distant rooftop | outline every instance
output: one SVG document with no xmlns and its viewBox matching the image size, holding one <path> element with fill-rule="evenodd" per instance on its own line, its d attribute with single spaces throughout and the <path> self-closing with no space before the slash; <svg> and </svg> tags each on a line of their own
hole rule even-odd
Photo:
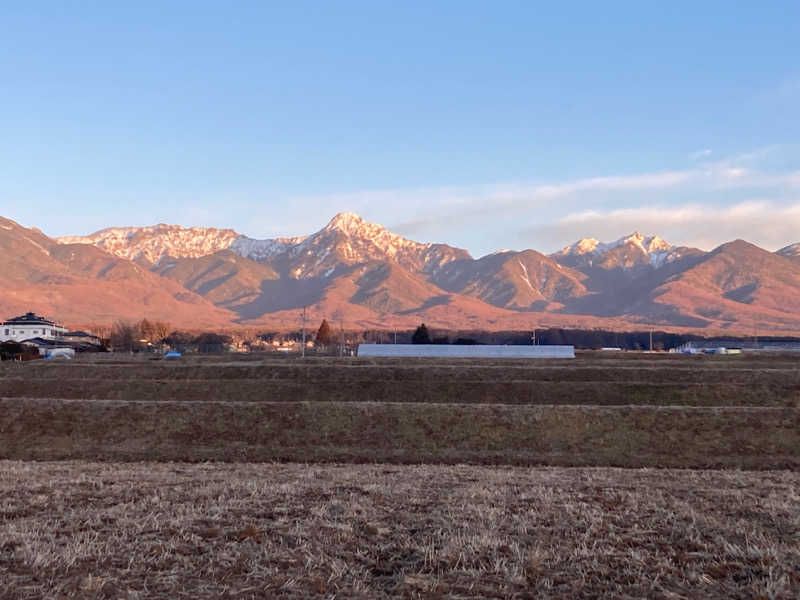
<svg viewBox="0 0 800 600">
<path fill-rule="evenodd" d="M 40 325 L 55 326 L 54 322 L 43 317 L 39 316 L 32 312 L 29 312 L 24 315 L 9 319 L 2 324 L 5 325 Z"/>
<path fill-rule="evenodd" d="M 689 341 L 677 347 L 678 351 L 694 349 L 695 350 L 727 348 L 728 349 L 756 350 L 775 351 L 796 351 L 800 350 L 800 342 L 794 341 L 764 341 L 758 342 L 754 341 L 734 340 L 703 340 L 699 341 Z"/>
</svg>

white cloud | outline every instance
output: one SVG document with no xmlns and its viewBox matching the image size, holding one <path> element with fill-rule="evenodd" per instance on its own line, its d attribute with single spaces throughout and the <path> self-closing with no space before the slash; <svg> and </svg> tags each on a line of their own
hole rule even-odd
<svg viewBox="0 0 800 600">
<path fill-rule="evenodd" d="M 794 186 L 800 186 L 800 171 L 796 171 L 788 174 L 784 178 L 784 183 Z"/>
<path fill-rule="evenodd" d="M 675 187 L 688 181 L 697 173 L 693 171 L 668 171 L 666 172 L 621 176 L 611 176 L 582 179 L 576 181 L 556 184 L 534 186 L 523 191 L 524 195 L 531 197 L 556 198 L 577 193 L 604 190 L 637 190 L 660 189 Z"/>
<path fill-rule="evenodd" d="M 722 174 L 726 177 L 732 179 L 740 179 L 747 176 L 751 172 L 747 169 L 742 167 L 730 167 L 723 169 Z"/>
<path fill-rule="evenodd" d="M 704 175 L 698 170 L 685 170 L 617 176 L 592 177 L 563 182 L 536 184 L 492 184 L 476 186 L 459 186 L 397 190 L 383 190 L 363 191 L 318 197 L 295 198 L 288 201 L 290 221 L 308 224 L 310 215 L 322 215 L 327 218 L 340 211 L 353 211 L 366 218 L 388 225 L 396 232 L 405 235 L 418 235 L 472 222 L 485 222 L 487 218 L 523 212 L 551 205 L 553 201 L 597 193 L 651 191 L 676 188 Z"/>
<path fill-rule="evenodd" d="M 710 157 L 713 152 L 709 149 L 702 149 L 691 153 L 687 156 L 691 160 L 697 160 Z"/>
<path fill-rule="evenodd" d="M 249 215 L 246 225 L 234 228 L 254 237 L 307 234 L 321 227 L 338 211 L 354 211 L 369 220 L 386 225 L 394 232 L 421 241 L 443 242 L 463 246 L 480 255 L 502 247 L 532 248 L 550 252 L 583 237 L 595 237 L 608 241 L 637 230 L 660 235 L 670 241 L 708 248 L 739 237 L 771 247 L 800 240 L 797 216 L 785 207 L 799 203 L 800 171 L 796 171 L 800 153 L 789 147 L 771 146 L 746 153 L 704 161 L 686 169 L 578 178 L 564 181 L 503 183 L 467 186 L 366 190 L 320 196 L 285 198 L 272 204 L 266 213 L 255 203 L 238 212 Z M 753 204 L 752 198 L 770 201 Z M 703 149 L 701 158 L 711 156 Z"/>
<path fill-rule="evenodd" d="M 539 225 L 529 233 L 543 245 L 559 247 L 584 237 L 595 237 L 603 241 L 615 240 L 634 231 L 657 235 L 676 245 L 686 245 L 709 250 L 725 242 L 741 238 L 770 250 L 775 250 L 790 243 L 800 241 L 800 203 L 781 205 L 765 201 L 749 201 L 723 207 L 714 207 L 694 204 L 671 207 L 641 207 L 602 211 L 590 210 L 569 214 L 550 223 Z"/>
</svg>

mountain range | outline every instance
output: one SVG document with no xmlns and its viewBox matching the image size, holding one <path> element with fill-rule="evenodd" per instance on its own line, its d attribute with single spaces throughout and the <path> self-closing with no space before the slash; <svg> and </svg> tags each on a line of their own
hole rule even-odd
<svg viewBox="0 0 800 600">
<path fill-rule="evenodd" d="M 477 259 L 459 247 L 408 240 L 352 213 L 339 213 L 321 230 L 307 236 L 257 240 L 232 230 L 159 224 L 148 227 L 108 228 L 87 236 L 53 238 L 0 217 L 0 311 L 9 316 L 32 310 L 75 326 L 146 317 L 167 321 L 176 327 L 199 329 L 246 327 L 297 329 L 301 310 L 305 306 L 310 324 L 326 316 L 354 328 L 412 327 L 423 321 L 435 327 L 466 329 L 531 329 L 537 327 L 570 327 L 700 329 L 710 332 L 800 332 L 800 243 L 772 252 L 738 239 L 709 251 L 673 245 L 660 238 L 634 233 L 609 243 L 587 237 L 548 256 L 531 249 L 520 251 L 502 250 Z"/>
</svg>

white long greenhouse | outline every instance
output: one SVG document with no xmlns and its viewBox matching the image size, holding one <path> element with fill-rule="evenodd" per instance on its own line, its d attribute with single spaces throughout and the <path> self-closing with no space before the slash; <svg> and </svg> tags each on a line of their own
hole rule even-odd
<svg viewBox="0 0 800 600">
<path fill-rule="evenodd" d="M 358 348 L 358 357 L 431 357 L 454 358 L 575 358 L 573 345 L 465 345 L 413 344 L 360 344 Z"/>
</svg>

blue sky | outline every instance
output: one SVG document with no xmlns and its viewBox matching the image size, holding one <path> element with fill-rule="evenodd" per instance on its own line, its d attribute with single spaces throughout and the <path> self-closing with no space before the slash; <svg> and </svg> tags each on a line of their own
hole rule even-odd
<svg viewBox="0 0 800 600">
<path fill-rule="evenodd" d="M 144 225 L 160 222 L 233 228 L 254 238 L 310 233 L 340 211 L 351 210 L 415 239 L 457 244 L 479 255 L 502 247 L 551 251 L 586 235 L 608 240 L 637 230 L 705 248 L 739 236 L 773 249 L 800 240 L 800 90 L 800 2 L 672 2 L 668 3 L 372 2 L 52 2 L 21 3 L 4 7 L 0 32 L 0 214 L 53 235 L 80 234 L 113 225 Z"/>
</svg>

